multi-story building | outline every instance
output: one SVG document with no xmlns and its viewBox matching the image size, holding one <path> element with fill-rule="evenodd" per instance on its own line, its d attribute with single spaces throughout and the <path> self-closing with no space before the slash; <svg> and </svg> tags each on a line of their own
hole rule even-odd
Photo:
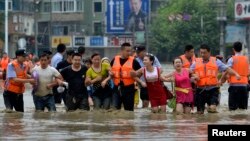
<svg viewBox="0 0 250 141">
<path fill-rule="evenodd" d="M 8 0 L 8 8 L 9 12 L 8 21 L 8 25 L 9 29 L 8 30 L 9 38 L 8 51 L 10 56 L 14 58 L 14 53 L 15 51 L 18 47 L 18 41 L 21 37 L 22 38 L 26 39 L 26 46 L 27 50 L 31 51 L 34 46 L 34 25 L 33 8 L 34 8 L 33 4 L 33 0 Z M 0 11 L 2 15 L 4 14 L 5 6 L 5 0 L 0 0 Z M 0 28 L 1 32 L 4 32 L 4 28 Z"/>
<path fill-rule="evenodd" d="M 28 51 L 35 52 L 35 47 L 38 47 L 38 53 L 44 50 L 55 50 L 57 44 L 61 42 L 66 44 L 69 47 L 87 46 L 87 54 L 92 52 L 97 51 L 106 56 L 113 56 L 119 49 L 120 44 L 126 41 L 136 45 L 137 41 L 137 32 L 129 32 L 125 31 L 125 23 L 127 23 L 129 15 L 132 10 L 132 6 L 129 0 L 9 0 L 11 4 L 10 8 L 13 10 L 10 12 L 16 14 L 10 14 L 9 21 L 10 24 L 9 29 L 11 35 L 15 34 L 10 40 L 11 46 L 16 45 L 17 40 L 24 35 L 38 38 L 28 38 Z M 157 8 L 167 0 L 142 0 L 142 4 L 141 6 L 147 15 L 148 19 L 144 26 L 149 27 L 150 19 L 153 19 L 156 15 Z M 145 42 L 149 36 L 144 35 L 149 35 L 150 31 L 148 28 L 143 34 L 138 34 Z M 1 4 L 0 9 L 4 9 L 4 4 Z M 137 2 L 141 0 L 133 0 Z M 120 27 L 123 30 L 119 30 Z"/>
</svg>

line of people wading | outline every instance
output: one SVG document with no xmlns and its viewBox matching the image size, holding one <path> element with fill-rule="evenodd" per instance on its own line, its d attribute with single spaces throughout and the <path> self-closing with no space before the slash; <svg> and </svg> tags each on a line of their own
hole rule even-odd
<svg viewBox="0 0 250 141">
<path fill-rule="evenodd" d="M 173 60 L 174 71 L 165 73 L 157 57 L 147 52 L 145 46 L 137 46 L 133 48 L 129 43 L 123 43 L 119 53 L 111 60 L 108 58 L 102 58 L 99 53 L 93 53 L 89 59 L 83 60 L 85 48 L 79 46 L 78 51 L 70 50 L 66 50 L 65 44 L 59 44 L 57 48 L 57 53 L 52 57 L 51 51 L 44 51 L 39 57 L 29 55 L 23 50 L 18 50 L 15 52 L 16 58 L 10 60 L 5 52 L 1 61 L 3 82 L 2 87 L 4 90 L 3 95 L 6 111 L 13 111 L 24 112 L 24 107 L 23 94 L 25 91 L 25 83 L 30 83 L 32 86 L 32 95 L 36 111 L 45 111 L 45 109 L 52 112 L 56 111 L 56 103 L 64 102 L 66 111 L 85 110 L 89 111 L 102 109 L 107 110 L 119 110 L 123 107 L 126 111 L 134 111 L 134 107 L 137 107 L 139 94 L 142 101 L 142 108 L 151 108 L 153 113 L 162 113 L 166 112 L 168 97 L 166 90 L 164 87 L 164 82 L 170 82 L 174 84 L 173 90 L 176 97 L 176 106 L 173 112 L 180 113 L 190 113 L 194 107 L 197 107 L 197 114 L 203 114 L 206 110 L 210 113 L 216 113 L 220 98 L 220 86 L 227 81 L 230 84 L 228 90 L 229 94 L 228 107 L 230 111 L 238 109 L 248 109 L 248 86 L 249 66 L 248 57 L 242 54 L 242 44 L 236 41 L 233 45 L 234 54 L 229 58 L 226 64 L 222 62 L 221 56 L 214 57 L 211 55 L 209 46 L 205 44 L 200 45 L 200 58 L 195 58 L 194 49 L 192 45 L 185 46 L 184 54 L 178 57 Z M 63 60 L 65 52 L 67 57 Z"/>
</svg>

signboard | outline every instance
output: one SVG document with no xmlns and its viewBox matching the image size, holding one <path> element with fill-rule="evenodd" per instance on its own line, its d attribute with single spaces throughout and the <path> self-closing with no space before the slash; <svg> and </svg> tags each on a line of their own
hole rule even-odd
<svg viewBox="0 0 250 141">
<path fill-rule="evenodd" d="M 106 26 L 107 24 L 106 31 L 108 33 L 129 33 L 137 31 L 145 31 L 146 26 L 148 22 L 149 4 L 149 0 L 107 0 L 107 4 L 106 21 Z"/>
<path fill-rule="evenodd" d="M 245 1 L 247 2 L 235 2 L 235 18 L 238 19 L 250 19 L 250 1 Z"/>
<path fill-rule="evenodd" d="M 237 41 L 239 41 L 243 43 L 247 42 L 246 41 L 246 26 L 242 25 L 228 25 L 230 26 L 226 26 L 226 38 L 225 42 L 228 43 L 233 43 Z"/>
<path fill-rule="evenodd" d="M 61 43 L 66 45 L 66 47 L 72 47 L 72 40 L 71 36 L 52 36 L 52 48 L 56 48 L 58 45 L 59 44 Z"/>
<path fill-rule="evenodd" d="M 88 47 L 107 47 L 108 45 L 108 39 L 107 37 L 99 36 L 86 36 L 85 39 L 85 46 Z"/>
<path fill-rule="evenodd" d="M 73 39 L 73 45 L 74 47 L 85 46 L 85 37 L 83 36 L 74 36 Z"/>
<path fill-rule="evenodd" d="M 135 32 L 135 40 L 136 44 L 141 44 L 145 43 L 145 32 L 143 31 L 138 31 L 140 32 Z"/>
<path fill-rule="evenodd" d="M 131 44 L 132 46 L 133 44 L 133 38 L 131 37 L 112 37 L 111 40 L 111 44 L 109 45 L 114 46 L 119 46 L 120 48 L 121 44 L 122 44 L 126 42 Z"/>
</svg>

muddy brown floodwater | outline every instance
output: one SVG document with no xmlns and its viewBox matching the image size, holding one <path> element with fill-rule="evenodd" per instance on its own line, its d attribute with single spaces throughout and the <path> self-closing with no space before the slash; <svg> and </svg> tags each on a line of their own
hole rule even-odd
<svg viewBox="0 0 250 141">
<path fill-rule="evenodd" d="M 29 87 L 24 95 L 25 113 L 4 113 L 4 103 L 1 90 L 0 103 L 0 140 L 26 140 L 30 141 L 39 140 L 43 141 L 58 140 L 127 140 L 147 140 L 190 141 L 207 141 L 207 124 L 250 124 L 250 110 L 229 112 L 227 108 L 228 93 L 227 90 L 228 86 L 226 83 L 221 89 L 221 97 L 219 109 L 219 113 L 214 114 L 206 113 L 203 115 L 190 114 L 192 115 L 176 115 L 171 113 L 171 109 L 168 109 L 168 114 L 152 114 L 149 109 L 140 109 L 142 108 L 135 109 L 135 112 L 119 111 L 106 112 L 102 111 L 84 112 L 77 111 L 70 113 L 66 113 L 63 105 L 57 105 L 58 112 L 54 113 L 35 113 L 33 101 Z M 170 72 L 172 69 L 172 65 L 168 65 L 164 67 L 166 72 Z"/>
</svg>

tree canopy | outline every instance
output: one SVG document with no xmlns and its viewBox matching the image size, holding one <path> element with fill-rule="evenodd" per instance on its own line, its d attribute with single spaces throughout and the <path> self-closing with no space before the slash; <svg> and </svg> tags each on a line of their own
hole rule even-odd
<svg viewBox="0 0 250 141">
<path fill-rule="evenodd" d="M 218 8 L 215 1 L 207 0 L 169 0 L 167 4 L 158 10 L 158 15 L 153 21 L 151 27 L 152 38 L 150 38 L 150 50 L 157 54 L 161 60 L 168 61 L 173 58 L 183 53 L 185 45 L 191 44 L 197 49 L 199 45 L 204 43 L 210 46 L 213 54 L 219 54 L 219 31 L 219 23 L 217 20 L 217 12 Z M 228 16 L 231 17 L 233 16 L 233 10 L 228 10 Z M 230 2 L 230 8 L 234 8 L 231 5 L 233 0 L 228 0 L 228 5 Z"/>
</svg>

